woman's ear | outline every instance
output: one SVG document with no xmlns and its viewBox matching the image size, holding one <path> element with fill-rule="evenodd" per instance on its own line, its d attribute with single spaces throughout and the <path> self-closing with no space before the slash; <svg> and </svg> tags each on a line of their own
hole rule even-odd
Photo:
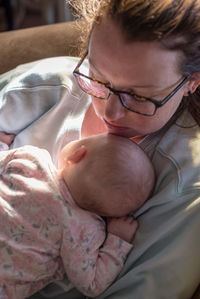
<svg viewBox="0 0 200 299">
<path fill-rule="evenodd" d="M 83 144 L 81 147 L 76 150 L 75 151 L 73 154 L 66 158 L 67 165 L 68 164 L 74 164 L 78 163 L 86 156 L 87 152 L 87 150 L 85 146 Z"/>
<path fill-rule="evenodd" d="M 200 73 L 194 73 L 191 77 L 188 82 L 187 89 L 184 94 L 186 96 L 190 93 L 194 93 L 198 87 L 199 85 L 200 87 Z"/>
</svg>

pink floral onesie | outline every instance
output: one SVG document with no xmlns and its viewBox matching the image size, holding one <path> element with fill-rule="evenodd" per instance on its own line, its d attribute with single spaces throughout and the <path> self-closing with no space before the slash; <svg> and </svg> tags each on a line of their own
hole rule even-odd
<svg viewBox="0 0 200 299">
<path fill-rule="evenodd" d="M 89 296 L 96 296 L 107 288 L 121 271 L 128 252 L 132 249 L 132 245 L 109 233 L 105 234 L 105 224 L 101 217 L 93 213 L 83 210 L 76 205 L 63 181 L 58 174 L 47 151 L 30 146 L 26 146 L 15 150 L 0 152 L 0 280 L 0 299 L 24 299 L 53 281 L 62 279 L 65 272 L 69 279 L 80 291 Z"/>
</svg>

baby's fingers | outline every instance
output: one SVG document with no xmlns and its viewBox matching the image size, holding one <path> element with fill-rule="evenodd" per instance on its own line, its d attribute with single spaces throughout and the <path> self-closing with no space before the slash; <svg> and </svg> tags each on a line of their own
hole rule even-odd
<svg viewBox="0 0 200 299">
<path fill-rule="evenodd" d="M 127 216 L 129 215 L 122 217 L 123 221 L 124 221 L 131 224 L 136 222 L 137 224 L 137 222 L 134 218 L 133 216 Z"/>
<path fill-rule="evenodd" d="M 0 141 L 8 145 L 9 147 L 10 145 L 13 141 L 15 137 L 15 135 L 6 133 L 4 132 L 0 132 Z"/>
</svg>

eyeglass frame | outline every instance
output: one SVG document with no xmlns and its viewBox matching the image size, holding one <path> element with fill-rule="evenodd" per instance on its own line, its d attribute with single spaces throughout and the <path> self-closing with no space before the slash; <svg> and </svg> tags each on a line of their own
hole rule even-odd
<svg viewBox="0 0 200 299">
<path fill-rule="evenodd" d="M 97 99 L 104 100 L 108 100 L 111 94 L 113 94 L 118 95 L 120 102 L 121 103 L 123 107 L 132 112 L 146 116 L 152 116 L 156 114 L 157 109 L 161 107 L 168 102 L 189 79 L 190 79 L 191 75 L 189 75 L 185 76 L 181 82 L 161 101 L 158 101 L 147 97 L 136 95 L 136 94 L 118 90 L 114 89 L 106 84 L 94 78 L 88 76 L 78 71 L 81 65 L 89 53 L 87 51 L 80 60 L 75 68 L 73 72 L 74 77 L 77 79 L 78 76 L 82 76 L 87 79 L 91 80 L 96 83 L 101 84 L 99 85 L 103 86 L 109 90 L 109 94 L 108 94 L 107 98 L 96 97 Z M 145 98 L 145 102 L 148 101 L 154 104 L 155 106 L 155 110 L 153 114 L 147 114 L 136 111 L 126 106 L 123 99 L 120 95 L 121 93 L 126 94 L 127 94 L 134 97 L 135 96 L 141 98 Z M 84 91 L 77 80 L 78 84 L 80 87 L 85 93 L 95 97 L 95 96 L 91 94 Z"/>
</svg>

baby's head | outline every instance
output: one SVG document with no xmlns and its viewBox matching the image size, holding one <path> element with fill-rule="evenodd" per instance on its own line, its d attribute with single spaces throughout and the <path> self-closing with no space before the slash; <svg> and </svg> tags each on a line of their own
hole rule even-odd
<svg viewBox="0 0 200 299">
<path fill-rule="evenodd" d="M 127 138 L 110 134 L 102 134 L 72 142 L 64 147 L 60 154 L 58 166 L 61 170 L 61 173 L 76 203 L 82 208 L 98 214 L 102 216 L 119 217 L 124 216 L 138 209 L 148 198 L 153 190 L 155 179 L 154 169 L 149 159 L 139 146 Z"/>
</svg>

